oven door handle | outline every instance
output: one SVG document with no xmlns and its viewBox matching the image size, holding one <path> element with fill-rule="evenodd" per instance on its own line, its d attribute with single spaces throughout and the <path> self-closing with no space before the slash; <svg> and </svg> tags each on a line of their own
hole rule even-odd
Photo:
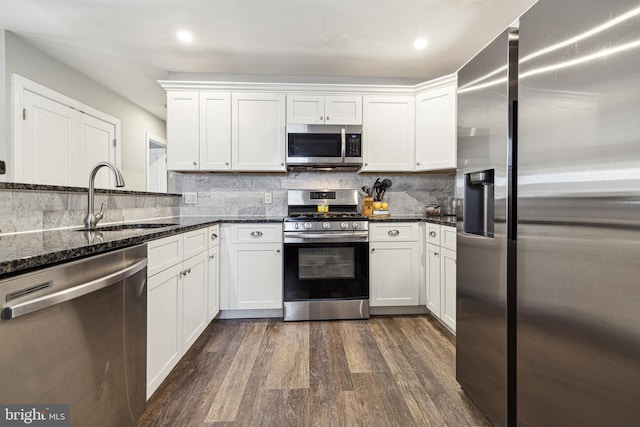
<svg viewBox="0 0 640 427">
<path fill-rule="evenodd" d="M 323 242 L 328 243 L 341 242 L 364 242 L 368 241 L 368 232 L 363 232 L 346 234 L 344 233 L 286 233 L 284 237 L 284 243 L 316 243 Z"/>
</svg>

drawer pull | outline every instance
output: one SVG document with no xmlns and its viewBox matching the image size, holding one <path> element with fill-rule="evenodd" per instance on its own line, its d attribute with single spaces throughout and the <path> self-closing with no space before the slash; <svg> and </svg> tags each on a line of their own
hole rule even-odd
<svg viewBox="0 0 640 427">
<path fill-rule="evenodd" d="M 392 236 L 396 236 L 400 234 L 400 231 L 396 229 L 393 229 L 388 231 L 388 235 Z"/>
<path fill-rule="evenodd" d="M 429 234 L 430 237 L 435 238 L 436 236 L 436 232 L 434 231 L 430 231 Z"/>
<path fill-rule="evenodd" d="M 249 234 L 253 237 L 260 237 L 264 234 L 260 231 L 254 231 Z"/>
</svg>

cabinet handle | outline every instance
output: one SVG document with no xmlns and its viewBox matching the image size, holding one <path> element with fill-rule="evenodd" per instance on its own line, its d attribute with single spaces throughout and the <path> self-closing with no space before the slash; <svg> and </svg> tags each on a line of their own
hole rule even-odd
<svg viewBox="0 0 640 427">
<path fill-rule="evenodd" d="M 225 165 L 228 166 L 229 164 L 229 162 L 225 162 Z"/>
<path fill-rule="evenodd" d="M 279 253 L 282 251 L 280 249 L 276 249 L 276 253 L 280 254 Z"/>
<path fill-rule="evenodd" d="M 388 235 L 392 236 L 396 236 L 400 234 L 399 230 L 395 229 L 388 231 Z"/>
<path fill-rule="evenodd" d="M 439 257 L 439 252 L 434 252 L 434 256 Z"/>
<path fill-rule="evenodd" d="M 375 252 L 375 248 L 371 248 L 371 253 L 374 253 Z"/>
<path fill-rule="evenodd" d="M 418 166 L 421 164 L 418 162 L 416 162 L 416 165 Z"/>
<path fill-rule="evenodd" d="M 208 257 L 212 260 L 215 259 L 215 254 L 211 255 Z"/>
<path fill-rule="evenodd" d="M 264 234 L 260 231 L 254 231 L 249 234 L 253 237 L 260 237 Z"/>
<path fill-rule="evenodd" d="M 184 270 L 180 272 L 179 276 L 181 277 L 186 276 L 187 273 L 186 270 Z"/>
<path fill-rule="evenodd" d="M 285 163 L 281 163 L 281 166 L 285 166 Z"/>
<path fill-rule="evenodd" d="M 218 238 L 218 235 L 214 233 L 212 233 L 211 236 L 211 240 L 214 240 Z"/>
<path fill-rule="evenodd" d="M 430 231 L 429 234 L 429 236 L 435 238 L 436 236 L 436 232 L 434 231 Z"/>
<path fill-rule="evenodd" d="M 186 270 L 186 273 L 190 274 L 191 272 L 191 268 L 190 268 Z"/>
</svg>

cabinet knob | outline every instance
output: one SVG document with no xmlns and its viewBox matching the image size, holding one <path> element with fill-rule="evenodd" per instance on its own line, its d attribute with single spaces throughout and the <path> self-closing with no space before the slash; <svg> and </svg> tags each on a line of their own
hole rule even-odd
<svg viewBox="0 0 640 427">
<path fill-rule="evenodd" d="M 225 165 L 228 166 L 229 164 L 229 162 L 225 162 Z"/>
<path fill-rule="evenodd" d="M 439 252 L 434 252 L 434 256 L 438 257 L 439 256 Z"/>
<path fill-rule="evenodd" d="M 434 237 L 435 239 L 436 235 L 436 232 L 434 231 L 430 231 L 429 234 L 430 237 Z"/>
<path fill-rule="evenodd" d="M 254 231 L 249 234 L 253 237 L 260 237 L 264 234 L 260 231 Z"/>
<path fill-rule="evenodd" d="M 329 116 L 327 116 L 326 119 L 327 121 L 330 120 Z"/>
<path fill-rule="evenodd" d="M 420 162 L 416 162 L 416 165 L 419 166 L 420 164 Z"/>
<path fill-rule="evenodd" d="M 212 260 L 215 259 L 215 254 L 213 254 L 208 257 Z"/>
<path fill-rule="evenodd" d="M 375 252 L 375 248 L 371 248 L 371 253 L 374 253 Z"/>
<path fill-rule="evenodd" d="M 396 236 L 400 234 L 399 230 L 395 229 L 388 231 L 388 235 L 392 236 Z"/>
<path fill-rule="evenodd" d="M 276 253 L 278 254 L 282 251 L 280 249 L 276 249 Z"/>
<path fill-rule="evenodd" d="M 218 238 L 218 235 L 216 233 L 212 233 L 211 236 L 211 240 L 214 240 Z"/>
<path fill-rule="evenodd" d="M 281 163 L 281 166 L 285 166 L 285 163 Z"/>
<path fill-rule="evenodd" d="M 191 268 L 190 268 L 186 270 L 186 273 L 190 274 L 191 272 Z"/>
<path fill-rule="evenodd" d="M 323 120 L 323 116 L 320 116 L 319 120 Z"/>
<path fill-rule="evenodd" d="M 193 164 L 195 166 L 197 166 L 197 162 L 194 161 Z"/>
</svg>

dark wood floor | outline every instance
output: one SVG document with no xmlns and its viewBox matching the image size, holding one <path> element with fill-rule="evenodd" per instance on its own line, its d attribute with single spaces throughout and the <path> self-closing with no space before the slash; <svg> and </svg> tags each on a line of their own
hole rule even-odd
<svg viewBox="0 0 640 427">
<path fill-rule="evenodd" d="M 455 380 L 455 341 L 431 316 L 374 317 L 366 321 L 332 321 L 287 323 L 275 319 L 214 321 L 152 397 L 138 426 L 159 425 L 184 426 L 403 426 L 491 426 L 490 422 L 464 393 Z"/>
</svg>

